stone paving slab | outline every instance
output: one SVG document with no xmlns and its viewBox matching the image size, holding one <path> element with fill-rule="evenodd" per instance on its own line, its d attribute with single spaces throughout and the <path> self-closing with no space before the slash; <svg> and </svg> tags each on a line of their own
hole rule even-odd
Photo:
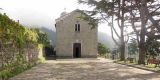
<svg viewBox="0 0 160 80">
<path fill-rule="evenodd" d="M 52 60 L 46 62 L 46 63 L 38 65 L 39 66 L 34 67 L 31 69 L 12 78 L 9 80 L 160 80 L 160 74 L 149 71 L 143 70 L 136 68 L 130 67 L 123 65 L 117 64 L 110 60 L 106 59 L 61 59 L 56 61 Z"/>
</svg>

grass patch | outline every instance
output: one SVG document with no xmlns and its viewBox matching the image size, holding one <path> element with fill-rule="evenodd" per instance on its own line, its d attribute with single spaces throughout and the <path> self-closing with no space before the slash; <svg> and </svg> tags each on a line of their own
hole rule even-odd
<svg viewBox="0 0 160 80">
<path fill-rule="evenodd" d="M 129 65 L 139 65 L 137 64 L 139 63 L 134 61 L 133 63 L 131 63 L 128 61 L 114 61 L 114 63 L 124 64 Z M 145 67 L 150 68 L 156 68 L 156 65 L 154 64 L 147 64 L 149 65 L 145 65 Z"/>
<path fill-rule="evenodd" d="M 131 64 L 135 65 L 139 63 L 135 61 L 132 63 L 129 61 L 114 61 L 114 63 L 125 64 Z"/>
<path fill-rule="evenodd" d="M 30 68 L 36 65 L 18 65 L 20 66 L 9 67 L 1 71 L 0 72 L 0 80 L 7 80 L 12 77 L 25 71 L 29 69 L 32 69 Z"/>
<path fill-rule="evenodd" d="M 146 67 L 151 68 L 156 68 L 156 65 L 154 64 L 149 64 L 147 65 L 146 66 Z"/>
</svg>

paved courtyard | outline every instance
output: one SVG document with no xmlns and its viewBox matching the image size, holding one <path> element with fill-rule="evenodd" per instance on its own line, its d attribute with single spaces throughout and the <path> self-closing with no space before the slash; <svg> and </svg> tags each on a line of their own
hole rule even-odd
<svg viewBox="0 0 160 80">
<path fill-rule="evenodd" d="M 50 60 L 43 64 L 41 64 L 25 72 L 18 75 L 11 79 L 12 80 L 160 80 L 160 73 L 156 73 L 149 71 L 139 69 L 118 64 L 114 63 L 110 60 L 104 59 L 60 59 L 60 60 L 53 61 L 55 60 Z"/>
</svg>

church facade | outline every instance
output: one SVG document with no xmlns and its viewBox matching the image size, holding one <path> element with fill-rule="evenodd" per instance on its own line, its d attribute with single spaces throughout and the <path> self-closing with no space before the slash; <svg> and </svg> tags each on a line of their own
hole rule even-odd
<svg viewBox="0 0 160 80">
<path fill-rule="evenodd" d="M 56 22 L 55 26 L 56 28 L 56 46 L 55 51 L 56 49 L 56 55 L 59 57 L 63 57 L 80 58 L 87 58 L 91 57 L 93 58 L 97 57 L 97 39 L 97 27 L 93 28 L 92 25 L 89 25 L 88 22 L 83 20 L 79 18 L 82 14 L 77 10 L 75 10 L 70 13 L 63 12 L 59 18 L 55 20 Z"/>
</svg>

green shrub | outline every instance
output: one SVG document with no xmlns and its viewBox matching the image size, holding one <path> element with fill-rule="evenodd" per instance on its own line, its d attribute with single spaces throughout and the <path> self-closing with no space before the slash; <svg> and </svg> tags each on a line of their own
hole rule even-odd
<svg viewBox="0 0 160 80">
<path fill-rule="evenodd" d="M 107 55 L 105 54 L 110 52 L 109 48 L 105 47 L 103 44 L 99 43 L 98 44 L 98 54 L 101 56 Z"/>
<path fill-rule="evenodd" d="M 21 65 L 23 64 L 19 65 L 14 66 L 16 65 L 14 64 L 9 64 L 11 65 L 6 65 L 6 66 L 5 70 L 1 71 L 0 72 L 0 80 L 6 80 L 14 76 L 27 70 L 34 66 L 35 65 L 25 64 Z"/>
<path fill-rule="evenodd" d="M 6 70 L 4 70 L 0 72 L 0 79 L 3 80 L 7 80 L 8 78 L 13 76 L 13 75 L 10 71 Z"/>
</svg>

